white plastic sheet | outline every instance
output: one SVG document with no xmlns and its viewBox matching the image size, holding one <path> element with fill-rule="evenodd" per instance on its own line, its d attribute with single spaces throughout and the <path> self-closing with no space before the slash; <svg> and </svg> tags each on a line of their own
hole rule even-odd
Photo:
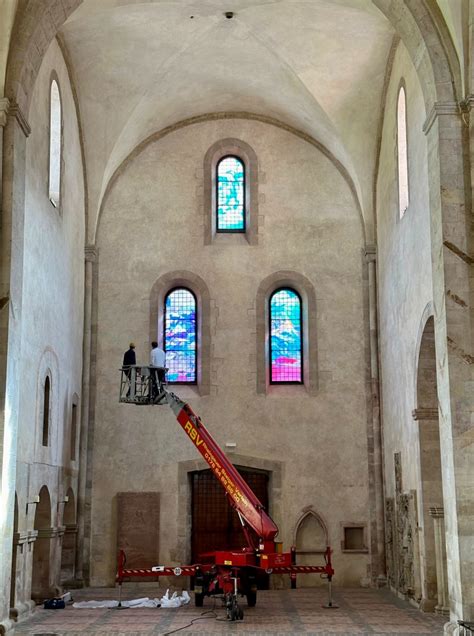
<svg viewBox="0 0 474 636">
<path fill-rule="evenodd" d="M 178 608 L 190 602 L 190 596 L 185 589 L 180 596 L 175 591 L 170 598 L 169 589 L 167 589 L 165 595 L 160 599 L 156 598 L 152 599 L 147 597 L 125 601 L 121 603 L 122 607 L 131 608 L 155 608 L 159 607 L 168 608 Z M 90 609 L 97 608 L 104 608 L 108 609 L 115 608 L 120 604 L 115 600 L 105 600 L 101 601 L 89 600 L 91 601 L 74 602 L 73 607 L 77 609 L 86 608 Z"/>
</svg>

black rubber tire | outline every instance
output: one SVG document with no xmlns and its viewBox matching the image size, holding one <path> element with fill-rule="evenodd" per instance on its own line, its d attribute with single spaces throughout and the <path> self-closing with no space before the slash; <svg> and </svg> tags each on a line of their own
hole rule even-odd
<svg viewBox="0 0 474 636">
<path fill-rule="evenodd" d="M 248 607 L 255 607 L 257 599 L 257 592 L 255 591 L 250 591 L 246 593 L 247 603 Z"/>
<path fill-rule="evenodd" d="M 196 607 L 203 607 L 204 599 L 204 594 L 202 593 L 195 593 L 194 598 Z"/>
</svg>

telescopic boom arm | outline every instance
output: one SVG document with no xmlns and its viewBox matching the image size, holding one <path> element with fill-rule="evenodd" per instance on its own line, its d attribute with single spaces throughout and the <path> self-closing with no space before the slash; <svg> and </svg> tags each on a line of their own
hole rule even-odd
<svg viewBox="0 0 474 636">
<path fill-rule="evenodd" d="M 278 532 L 278 527 L 264 510 L 263 506 L 246 482 L 234 466 L 227 458 L 205 427 L 200 419 L 193 411 L 189 405 L 170 392 L 166 392 L 166 400 L 173 411 L 180 425 L 208 464 L 217 479 L 225 490 L 231 504 L 236 510 L 242 520 L 256 533 L 258 540 L 266 542 L 273 541 Z M 252 545 L 253 548 L 258 548 L 258 545 Z M 247 538 L 252 541 L 247 533 Z"/>
</svg>

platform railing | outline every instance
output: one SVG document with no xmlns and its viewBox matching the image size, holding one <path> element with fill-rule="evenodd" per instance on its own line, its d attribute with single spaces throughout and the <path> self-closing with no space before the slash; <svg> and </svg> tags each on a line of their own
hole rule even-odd
<svg viewBox="0 0 474 636">
<path fill-rule="evenodd" d="M 121 368 L 121 376 L 119 402 L 140 405 L 162 404 L 165 400 L 166 394 L 164 388 L 166 385 L 166 374 L 168 368 L 138 365 L 133 365 Z"/>
</svg>

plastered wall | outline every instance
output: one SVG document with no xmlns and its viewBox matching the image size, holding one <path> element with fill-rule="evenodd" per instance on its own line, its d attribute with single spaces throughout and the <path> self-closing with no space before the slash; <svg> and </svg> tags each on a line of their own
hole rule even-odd
<svg viewBox="0 0 474 636">
<path fill-rule="evenodd" d="M 366 392 L 366 332 L 364 327 L 362 241 L 361 221 L 350 189 L 334 165 L 317 148 L 287 132 L 261 122 L 226 120 L 206 122 L 181 129 L 151 143 L 124 166 L 103 207 L 98 233 L 97 392 L 94 431 L 91 551 L 91 584 L 112 584 L 116 566 L 116 493 L 122 491 L 160 491 L 160 560 L 178 563 L 189 557 L 189 545 L 177 538 L 184 533 L 179 520 L 186 518 L 189 497 L 185 475 L 187 465 L 206 467 L 180 429 L 168 407 L 138 407 L 118 404 L 119 368 L 129 341 L 135 340 L 138 361 L 148 361 L 149 343 L 150 292 L 156 280 L 170 271 L 186 270 L 203 278 L 211 296 L 211 393 L 201 397 L 194 389 L 176 387 L 177 394 L 189 401 L 221 446 L 235 441 L 237 453 L 255 467 L 272 462 L 280 467 L 281 486 L 270 490 L 270 510 L 280 528 L 279 538 L 290 548 L 296 523 L 306 506 L 312 506 L 327 523 L 339 584 L 357 584 L 367 573 L 370 555 L 341 553 L 342 524 L 349 522 L 368 525 L 368 475 Z M 302 274 L 313 284 L 316 293 L 317 389 L 312 395 L 301 387 L 280 387 L 262 395 L 256 393 L 256 294 L 261 281 L 279 270 L 291 270 Z M 259 161 L 259 245 L 251 246 L 240 237 L 224 237 L 204 247 L 203 175 L 203 159 L 210 145 L 224 138 L 237 138 L 252 146 Z"/>
<path fill-rule="evenodd" d="M 402 459 L 404 487 L 408 489 L 417 487 L 419 477 L 417 473 L 418 459 L 417 455 L 418 425 L 413 421 L 412 412 L 416 407 L 416 370 L 417 340 L 424 310 L 432 298 L 428 176 L 426 139 L 422 129 L 426 117 L 422 95 L 414 68 L 403 45 L 400 44 L 395 57 L 390 83 L 387 91 L 377 190 L 378 289 L 380 329 L 380 352 L 381 356 L 384 442 L 385 446 L 386 490 L 388 496 L 394 496 L 393 452 L 402 451 Z M 410 204 L 403 218 L 399 219 L 397 170 L 396 121 L 398 91 L 402 80 L 405 86 L 407 101 L 408 158 Z"/>
<path fill-rule="evenodd" d="M 403 45 L 400 44 L 395 56 L 386 98 L 380 157 L 380 168 L 377 181 L 377 218 L 379 338 L 382 390 L 382 417 L 385 464 L 385 490 L 387 498 L 394 498 L 396 494 L 394 454 L 401 453 L 401 492 L 416 491 L 418 510 L 423 506 L 421 480 L 419 431 L 421 423 L 413 418 L 413 411 L 418 407 L 417 400 L 417 372 L 420 343 L 426 320 L 432 312 L 432 281 L 427 153 L 426 139 L 423 128 L 426 115 L 421 91 L 414 68 Z M 405 87 L 407 102 L 409 205 L 403 217 L 399 215 L 397 168 L 397 102 L 400 85 Z M 419 558 L 424 559 L 423 535 L 413 537 L 416 543 L 415 552 L 420 551 Z M 420 518 L 417 522 L 422 526 L 424 521 Z"/>
<path fill-rule="evenodd" d="M 19 531 L 33 529 L 36 505 L 28 505 L 28 518 L 25 517 L 26 501 L 33 501 L 43 485 L 48 488 L 51 499 L 51 527 L 59 527 L 63 523 L 62 514 L 64 505 L 58 505 L 71 486 L 77 501 L 78 462 L 70 459 L 71 412 L 73 397 L 78 405 L 76 447 L 78 460 L 82 362 L 84 239 L 84 195 L 82 166 L 76 113 L 67 71 L 59 47 L 53 41 L 44 59 L 36 83 L 29 115 L 31 134 L 27 141 L 25 197 L 24 256 L 20 420 L 18 440 L 17 488 L 19 505 Z M 50 80 L 54 73 L 60 89 L 63 113 L 63 138 L 61 204 L 59 209 L 54 208 L 48 198 L 49 102 Z M 51 400 L 49 446 L 42 445 L 44 379 L 48 372 L 51 378 Z M 61 555 L 59 546 L 56 562 L 51 562 L 50 584 L 58 582 Z"/>
</svg>

